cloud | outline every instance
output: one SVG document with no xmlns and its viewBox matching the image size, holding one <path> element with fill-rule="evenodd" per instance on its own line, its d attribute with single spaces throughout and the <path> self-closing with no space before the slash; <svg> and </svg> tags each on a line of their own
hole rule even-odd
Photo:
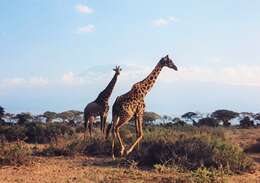
<svg viewBox="0 0 260 183">
<path fill-rule="evenodd" d="M 180 67 L 178 72 L 173 71 L 167 68 L 163 69 L 157 81 L 166 84 L 173 84 L 180 81 L 192 81 L 193 83 L 200 82 L 214 83 L 230 85 L 245 86 L 253 86 L 260 87 L 260 65 L 251 66 L 249 65 L 238 65 L 240 66 L 228 67 L 217 68 L 207 67 Z M 33 77 L 28 79 L 19 77 L 13 78 L 8 78 L 0 80 L 0 89 L 4 91 L 4 90 L 17 88 L 32 88 L 62 86 L 66 87 L 93 86 L 99 86 L 101 87 L 109 82 L 112 77 L 114 72 L 108 68 L 100 70 L 96 69 L 90 69 L 82 74 L 77 74 L 71 71 L 63 73 L 60 77 L 49 79 L 38 77 Z M 152 71 L 153 67 L 144 65 L 136 64 L 122 66 L 123 70 L 120 75 L 119 80 L 125 84 L 119 86 L 120 88 L 129 87 L 134 83 L 139 81 L 143 79 Z"/>
<path fill-rule="evenodd" d="M 215 83 L 231 85 L 250 86 L 255 86 L 259 87 L 260 85 L 260 66 L 259 66 L 238 65 L 240 66 L 228 67 L 217 68 L 207 67 L 192 67 L 180 68 L 178 72 L 177 72 L 173 75 L 170 70 L 168 70 L 162 74 L 161 79 L 164 82 L 170 83 L 176 81 L 184 81 L 207 82 L 211 82 Z"/>
<path fill-rule="evenodd" d="M 75 77 L 73 72 L 67 72 L 69 73 L 65 73 L 62 77 L 62 81 L 65 82 L 73 82 L 74 81 L 74 77 Z"/>
<path fill-rule="evenodd" d="M 88 25 L 81 27 L 80 26 L 77 30 L 77 33 L 90 33 L 95 31 L 95 26 L 91 24 L 88 24 Z"/>
<path fill-rule="evenodd" d="M 85 83 L 83 78 L 81 77 L 76 76 L 73 72 L 66 72 L 68 73 L 64 73 L 61 80 L 63 84 L 70 85 L 81 85 Z"/>
<path fill-rule="evenodd" d="M 83 77 L 78 76 L 72 72 L 66 72 L 66 74 L 65 72 L 61 78 L 61 84 L 59 80 L 58 83 L 58 84 L 73 85 L 73 86 L 78 85 L 82 85 L 87 83 L 87 79 Z"/>
<path fill-rule="evenodd" d="M 179 19 L 173 16 L 166 18 L 160 18 L 153 21 L 153 25 L 156 27 L 163 27 L 167 26 L 172 23 L 176 23 L 180 21 Z"/>
<path fill-rule="evenodd" d="M 77 12 L 87 14 L 91 14 L 95 11 L 93 9 L 85 5 L 81 4 L 77 4 L 75 7 L 76 11 L 79 11 Z"/>
<path fill-rule="evenodd" d="M 16 77 L 17 78 L 10 78 L 4 79 L 0 82 L 0 86 L 4 88 L 23 87 L 43 87 L 49 84 L 49 81 L 47 79 L 40 77 L 33 77 L 28 79 Z"/>
<path fill-rule="evenodd" d="M 255 86 L 260 87 L 260 65 L 251 66 L 249 65 L 240 65 L 232 67 L 220 67 L 216 68 L 208 67 L 180 67 L 177 72 L 167 68 L 163 69 L 158 79 L 161 83 L 172 84 L 176 82 L 182 81 L 203 82 L 214 83 L 230 85 L 249 86 Z M 104 81 L 110 80 L 107 78 L 112 78 L 114 71 L 106 71 L 98 71 L 92 70 L 80 75 L 76 75 L 71 72 L 69 72 L 63 75 L 63 82 L 70 84 L 78 84 L 85 85 L 101 83 L 105 84 Z M 126 85 L 130 85 L 143 79 L 152 71 L 153 67 L 144 65 L 136 64 L 122 66 L 123 70 L 120 75 L 120 80 Z"/>
</svg>

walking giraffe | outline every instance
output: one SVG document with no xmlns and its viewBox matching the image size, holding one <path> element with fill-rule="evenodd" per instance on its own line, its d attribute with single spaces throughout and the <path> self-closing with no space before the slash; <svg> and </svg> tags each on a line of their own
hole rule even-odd
<svg viewBox="0 0 260 183">
<path fill-rule="evenodd" d="M 161 59 L 151 73 L 143 80 L 133 85 L 130 91 L 118 97 L 117 98 L 113 105 L 112 112 L 112 135 L 113 133 L 112 140 L 112 158 L 115 159 L 114 152 L 115 140 L 116 136 L 120 144 L 121 149 L 120 154 L 122 157 L 125 153 L 127 155 L 132 152 L 135 146 L 139 143 L 143 136 L 142 126 L 143 120 L 143 116 L 145 107 L 144 98 L 151 89 L 155 82 L 160 72 L 164 66 L 168 67 L 177 71 L 177 68 L 171 59 L 167 55 Z M 135 117 L 135 122 L 137 139 L 130 147 L 126 152 L 125 147 L 119 132 L 120 128 L 127 123 L 133 117 Z M 111 126 L 107 129 L 107 133 L 106 137 L 108 137 Z"/>
</svg>

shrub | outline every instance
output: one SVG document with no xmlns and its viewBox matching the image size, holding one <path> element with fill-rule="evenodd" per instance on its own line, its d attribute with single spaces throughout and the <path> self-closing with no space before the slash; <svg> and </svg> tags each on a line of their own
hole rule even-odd
<svg viewBox="0 0 260 183">
<path fill-rule="evenodd" d="M 244 150 L 246 153 L 260 153 L 260 142 L 258 142 L 256 143 L 251 145 Z"/>
<path fill-rule="evenodd" d="M 192 170 L 196 169 L 203 166 L 212 166 L 214 162 L 210 159 L 210 155 L 213 151 L 213 149 L 210 145 L 198 138 L 189 138 L 187 139 L 182 139 L 178 140 L 174 143 L 166 140 L 160 140 L 156 142 L 146 142 L 142 143 L 141 149 L 136 158 L 143 165 L 153 166 L 155 164 L 163 164 L 171 166 L 175 164 L 187 169 Z"/>
<path fill-rule="evenodd" d="M 247 116 L 245 117 L 241 120 L 240 121 L 240 127 L 244 128 L 253 127 L 254 125 L 254 121 L 252 120 Z"/>
<path fill-rule="evenodd" d="M 103 138 L 99 137 L 94 137 L 92 138 L 88 138 L 86 141 L 78 139 L 75 139 L 62 146 L 58 145 L 51 144 L 49 147 L 39 152 L 36 152 L 35 155 L 44 156 L 73 156 L 77 154 L 92 155 L 110 155 L 111 153 L 111 143 Z"/>
<path fill-rule="evenodd" d="M 216 119 L 209 117 L 205 117 L 207 118 L 203 118 L 198 121 L 198 123 L 196 123 L 196 126 L 202 126 L 217 127 L 219 125 L 219 121 Z"/>
<path fill-rule="evenodd" d="M 213 170 L 208 169 L 204 167 L 202 167 L 192 172 L 192 174 L 193 182 L 200 183 L 213 183 L 211 182 L 217 183 L 221 183 L 226 182 L 225 178 L 223 177 L 225 176 L 224 172 L 220 170 L 220 171 L 212 169 Z"/>
<path fill-rule="evenodd" d="M 0 156 L 0 164 L 3 165 L 20 165 L 29 164 L 31 161 L 31 152 L 29 148 L 22 142 L 18 142 L 15 144 L 6 144 L 5 146 L 1 147 Z"/>
<path fill-rule="evenodd" d="M 71 136 L 75 133 L 74 132 L 73 128 L 66 125 L 67 124 L 59 123 L 54 123 L 46 124 L 37 122 L 33 122 L 25 125 L 26 129 L 26 136 L 28 137 L 26 141 L 26 142 L 33 143 L 48 143 L 52 141 L 53 140 L 57 141 L 57 138 L 60 136 Z"/>
<path fill-rule="evenodd" d="M 46 143 L 50 142 L 50 138 L 47 134 L 46 131 L 47 133 L 46 125 L 42 123 L 38 123 L 32 122 L 33 123 L 28 123 L 25 125 L 26 131 L 26 135 L 27 137 L 26 142 L 31 143 Z"/>
<path fill-rule="evenodd" d="M 234 145 L 223 140 L 217 139 L 213 139 L 209 142 L 213 145 L 214 149 L 212 156 L 217 168 L 223 167 L 228 173 L 228 171 L 235 172 L 250 171 L 253 167 L 253 161 L 249 158 L 246 155 L 243 151 L 238 145 Z"/>
<path fill-rule="evenodd" d="M 83 125 L 79 125 L 75 127 L 75 132 L 78 133 L 84 133 L 85 131 L 85 129 Z"/>
<path fill-rule="evenodd" d="M 187 125 L 188 125 L 188 124 L 179 118 L 175 118 L 171 121 L 173 121 L 173 125 L 176 126 L 180 126 L 181 127 Z"/>
<path fill-rule="evenodd" d="M 128 158 L 139 162 L 139 165 L 148 166 L 153 166 L 156 164 L 161 164 L 166 165 L 172 167 L 177 166 L 187 170 L 196 170 L 202 167 L 217 169 L 224 168 L 228 174 L 230 172 L 249 171 L 253 166 L 252 160 L 246 157 L 246 156 L 240 148 L 231 144 L 226 141 L 221 137 L 218 137 L 213 133 L 209 131 L 200 131 L 200 129 L 194 129 L 192 133 L 187 132 L 181 133 L 177 131 L 173 131 L 165 129 L 160 129 L 152 130 L 149 132 L 146 131 L 145 138 L 142 143 L 140 150 L 132 153 Z"/>
<path fill-rule="evenodd" d="M 54 156 L 69 156 L 71 155 L 69 151 L 66 148 L 62 147 L 55 146 L 52 144 L 47 148 L 42 150 L 42 151 L 34 153 L 36 154 L 34 155 L 43 156 L 49 156 L 47 157 L 51 156 L 49 157 Z"/>
<path fill-rule="evenodd" d="M 6 139 L 6 140 L 10 142 L 18 140 L 18 139 L 22 140 L 26 139 L 26 131 L 25 127 L 17 125 L 8 126 L 6 125 L 1 125 L 0 128 L 0 135 Z"/>
<path fill-rule="evenodd" d="M 101 137 L 93 137 L 95 138 L 90 138 L 85 142 L 84 153 L 84 154 L 89 155 L 111 155 L 111 143 L 103 138 Z"/>
</svg>

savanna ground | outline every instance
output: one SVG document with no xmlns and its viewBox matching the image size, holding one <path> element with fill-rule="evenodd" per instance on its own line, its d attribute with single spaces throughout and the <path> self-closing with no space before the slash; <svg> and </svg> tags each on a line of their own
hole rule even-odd
<svg viewBox="0 0 260 183">
<path fill-rule="evenodd" d="M 57 144 L 24 144 L 36 154 L 32 156 L 28 163 L 17 166 L 4 165 L 0 169 L 0 183 L 21 182 L 27 182 L 31 183 L 42 182 L 67 182 L 107 182 L 163 182 L 226 182 L 253 183 L 260 182 L 260 157 L 259 148 L 260 136 L 260 128 L 241 129 L 235 128 L 231 128 L 227 129 L 221 128 L 220 131 L 213 131 L 214 135 L 216 132 L 218 136 L 224 136 L 225 140 L 236 146 L 236 144 L 240 146 L 246 152 L 246 156 L 252 158 L 253 162 L 252 169 L 245 171 L 237 171 L 236 164 L 233 171 L 225 171 L 225 167 L 219 171 L 219 165 L 217 171 L 211 170 L 198 167 L 189 169 L 191 164 L 185 164 L 186 169 L 176 166 L 167 166 L 166 163 L 162 164 L 156 163 L 152 167 L 142 166 L 138 166 L 137 159 L 138 155 L 128 159 L 119 159 L 113 162 L 108 153 L 110 150 L 103 150 L 110 145 L 110 142 L 106 143 L 103 141 L 99 144 L 98 139 L 89 147 L 101 145 L 100 150 L 91 150 L 87 153 L 74 153 L 75 149 L 82 148 L 79 144 L 75 143 L 75 139 L 83 139 L 79 134 L 69 146 L 74 151 L 62 151 L 68 143 L 63 139 L 59 140 Z M 152 133 L 147 132 L 142 144 L 148 144 L 148 138 L 152 139 L 157 137 L 172 134 L 172 132 L 168 133 L 157 132 L 158 135 L 153 136 Z M 123 135 L 127 139 L 135 138 L 131 132 L 126 130 Z M 184 138 L 187 132 L 182 130 L 177 139 Z M 196 135 L 191 138 L 203 135 L 204 128 Z M 232 169 L 233 164 L 227 165 L 228 169 Z M 141 155 L 147 156 L 147 152 L 143 151 Z M 179 165 L 184 165 L 183 161 L 179 161 Z M 241 157 L 236 157 L 231 161 L 236 161 L 236 159 Z M 139 161 L 145 162 L 143 158 Z M 222 153 L 229 153 L 227 150 Z M 210 138 L 215 138 L 213 134 Z M 164 140 L 169 137 L 163 137 Z M 225 147 L 221 144 L 221 148 Z M 146 145 L 141 145 L 141 148 Z M 247 164 L 242 166 L 247 167 Z M 191 148 L 195 147 L 187 146 Z"/>
</svg>

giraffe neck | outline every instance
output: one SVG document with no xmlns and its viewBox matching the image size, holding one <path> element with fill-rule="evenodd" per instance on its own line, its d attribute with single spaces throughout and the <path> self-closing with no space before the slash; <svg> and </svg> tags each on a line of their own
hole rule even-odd
<svg viewBox="0 0 260 183">
<path fill-rule="evenodd" d="M 118 74 L 115 73 L 115 74 L 112 79 L 104 90 L 100 93 L 95 101 L 95 102 L 99 104 L 103 104 L 108 103 L 108 101 L 112 93 L 112 92 L 117 80 Z"/>
<path fill-rule="evenodd" d="M 146 96 L 149 91 L 150 91 L 154 84 L 156 80 L 159 75 L 161 70 L 162 70 L 162 66 L 159 64 L 157 64 L 151 73 L 143 80 L 138 83 L 137 82 L 139 89 L 139 93 L 140 91 L 143 97 Z"/>
</svg>

